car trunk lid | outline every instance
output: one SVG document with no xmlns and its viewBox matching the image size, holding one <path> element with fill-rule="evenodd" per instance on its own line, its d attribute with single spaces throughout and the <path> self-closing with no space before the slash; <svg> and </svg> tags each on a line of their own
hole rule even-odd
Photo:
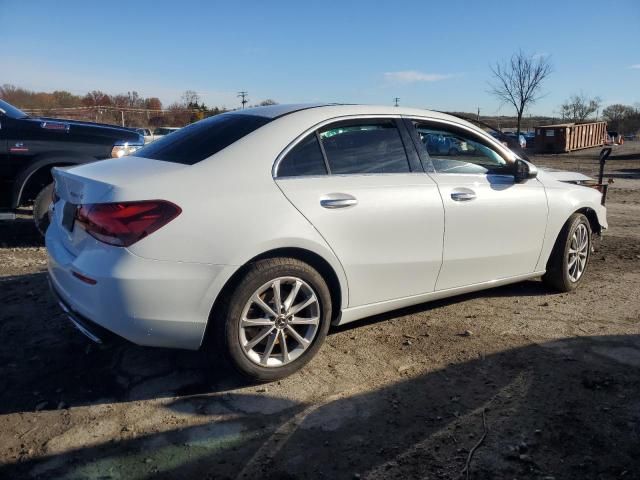
<svg viewBox="0 0 640 480">
<path fill-rule="evenodd" d="M 119 159 L 105 160 L 74 167 L 58 167 L 51 169 L 55 182 L 55 193 L 58 198 L 53 209 L 52 220 L 61 230 L 61 240 L 67 250 L 75 256 L 90 244 L 95 244 L 96 240 L 88 234 L 81 226 L 76 224 L 76 213 L 79 206 L 107 202 L 144 199 L 145 195 L 142 189 L 135 188 L 140 192 L 139 198 L 118 198 L 118 191 L 124 187 L 141 181 L 147 183 L 159 176 L 167 174 L 186 168 L 184 165 L 136 157 L 124 157 Z"/>
</svg>

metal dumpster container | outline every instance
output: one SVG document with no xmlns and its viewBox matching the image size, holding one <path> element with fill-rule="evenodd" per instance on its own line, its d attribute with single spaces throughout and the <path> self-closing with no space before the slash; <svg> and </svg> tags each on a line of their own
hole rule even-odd
<svg viewBox="0 0 640 480">
<path fill-rule="evenodd" d="M 538 152 L 551 153 L 558 153 L 569 152 L 575 150 L 600 146 L 604 144 L 607 132 L 606 127 L 606 122 L 592 122 L 588 123 L 569 123 L 553 125 L 536 126 L 535 143 L 535 147 Z"/>
</svg>

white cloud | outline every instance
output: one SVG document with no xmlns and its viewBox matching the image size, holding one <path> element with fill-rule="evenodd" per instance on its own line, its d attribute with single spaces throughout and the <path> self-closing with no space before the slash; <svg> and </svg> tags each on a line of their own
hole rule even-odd
<svg viewBox="0 0 640 480">
<path fill-rule="evenodd" d="M 634 65 L 630 65 L 629 68 L 634 69 L 640 69 L 640 64 L 632 64 Z"/>
<path fill-rule="evenodd" d="M 431 82 L 445 80 L 455 76 L 452 74 L 447 74 L 427 73 L 410 70 L 408 71 L 404 71 L 388 72 L 384 73 L 385 79 L 391 82 L 398 83 Z"/>
</svg>

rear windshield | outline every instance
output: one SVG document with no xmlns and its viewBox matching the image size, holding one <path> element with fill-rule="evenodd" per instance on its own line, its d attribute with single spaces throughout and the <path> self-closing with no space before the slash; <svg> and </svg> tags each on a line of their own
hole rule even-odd
<svg viewBox="0 0 640 480">
<path fill-rule="evenodd" d="M 199 121 L 151 143 L 137 151 L 135 156 L 183 164 L 192 165 L 201 161 L 220 151 L 248 134 L 268 123 L 272 119 L 253 115 L 237 114 L 221 114 Z"/>
</svg>

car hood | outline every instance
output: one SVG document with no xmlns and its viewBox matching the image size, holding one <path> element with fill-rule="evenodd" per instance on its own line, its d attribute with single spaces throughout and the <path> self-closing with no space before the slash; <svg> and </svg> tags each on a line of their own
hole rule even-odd
<svg viewBox="0 0 640 480">
<path fill-rule="evenodd" d="M 41 128 L 46 128 L 45 124 L 59 126 L 61 130 L 65 130 L 70 134 L 90 135 L 96 137 L 102 137 L 117 140 L 133 142 L 139 141 L 141 136 L 136 132 L 130 129 L 113 125 L 73 120 L 45 117 L 31 117 L 26 120 L 39 124 Z"/>
<path fill-rule="evenodd" d="M 565 171 L 552 168 L 542 167 L 537 167 L 539 172 L 543 173 L 544 177 L 551 178 L 558 181 L 565 182 L 576 183 L 580 183 L 592 181 L 596 181 L 594 179 L 581 173 L 577 172 Z"/>
</svg>

